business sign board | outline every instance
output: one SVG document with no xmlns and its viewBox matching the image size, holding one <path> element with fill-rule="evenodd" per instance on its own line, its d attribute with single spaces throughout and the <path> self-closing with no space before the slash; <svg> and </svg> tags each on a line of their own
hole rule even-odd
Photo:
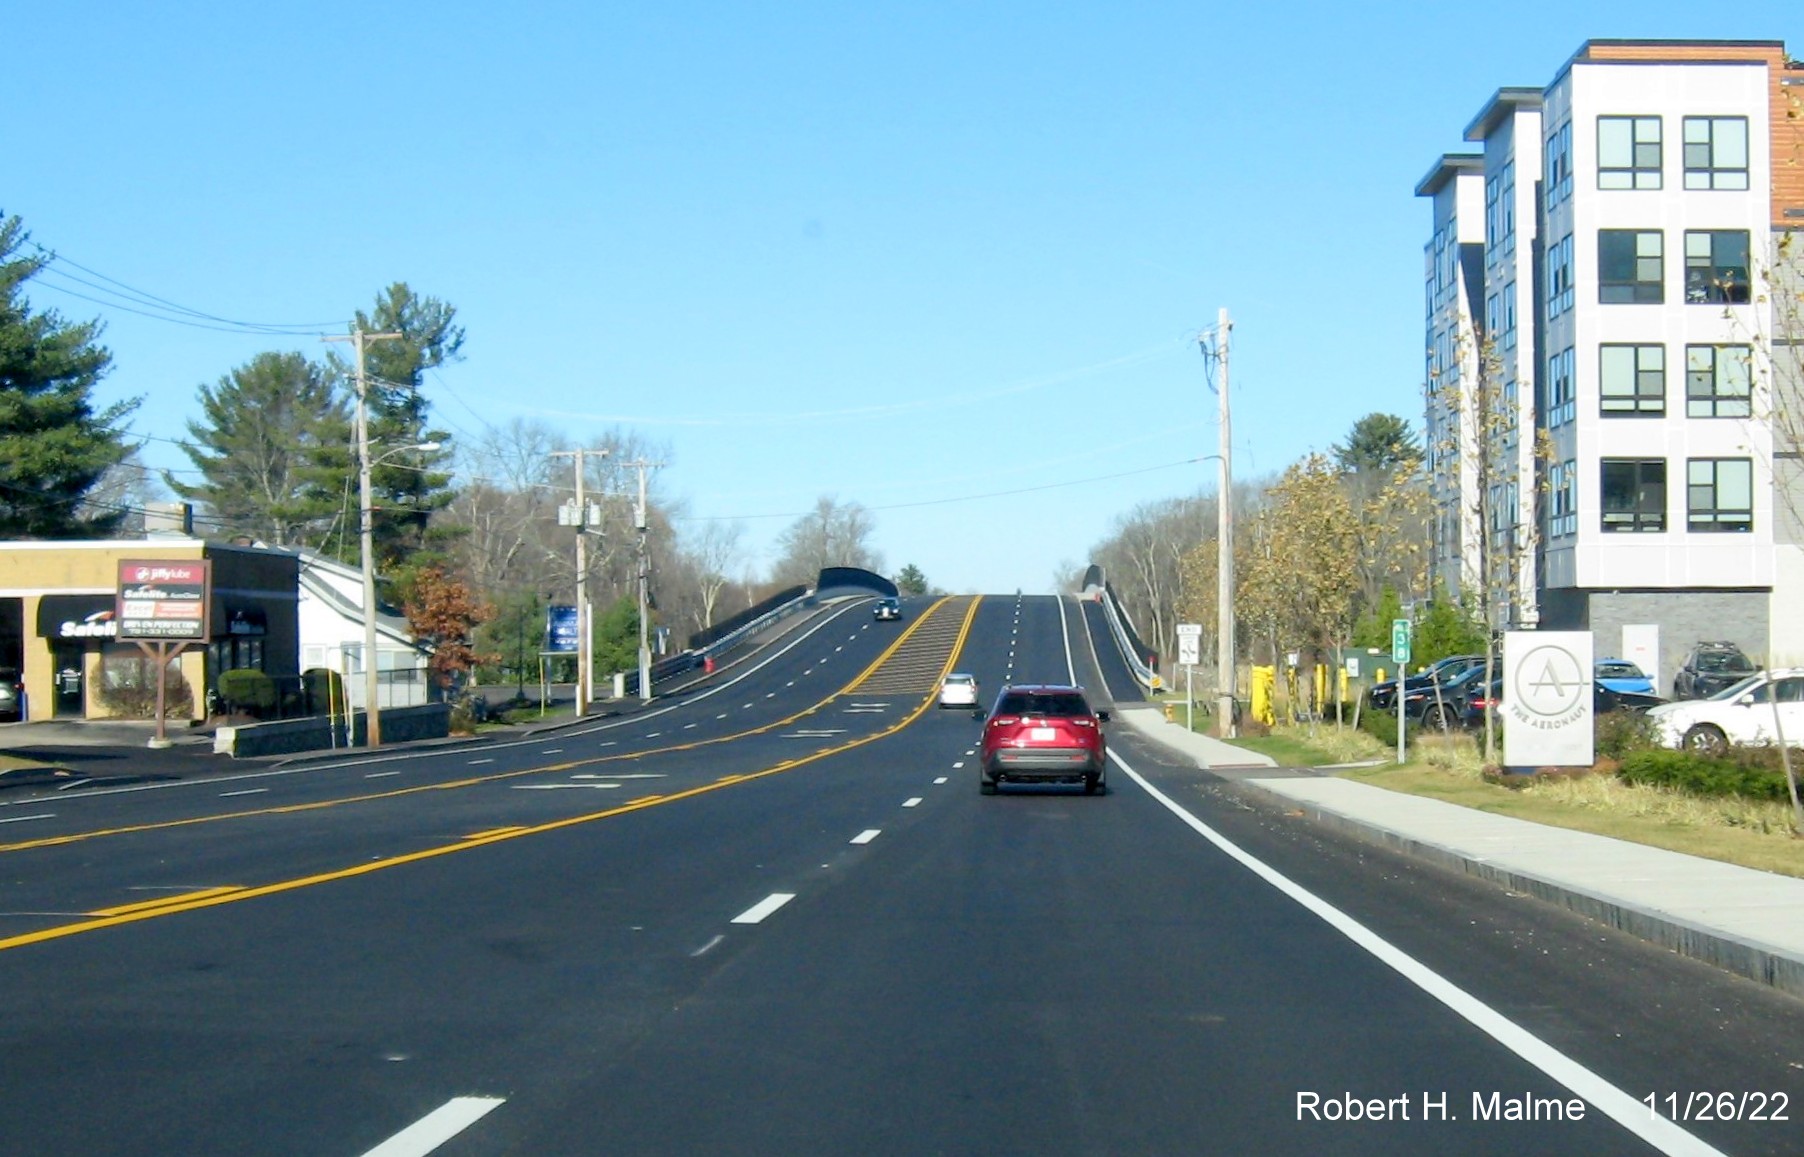
<svg viewBox="0 0 1804 1157">
<path fill-rule="evenodd" d="M 576 606 L 554 605 L 547 608 L 547 641 L 546 648 L 547 652 L 573 653 L 579 650 L 579 630 L 577 610 Z"/>
<path fill-rule="evenodd" d="M 1504 634 L 1502 706 L 1504 762 L 1508 767 L 1588 767 L 1594 763 L 1593 693 L 1594 647 L 1592 632 L 1511 631 Z"/>
<path fill-rule="evenodd" d="M 209 640 L 210 576 L 210 560 L 165 560 L 137 561 L 123 560 L 118 563 L 117 606 L 118 640 L 158 640 L 184 642 L 205 642 Z"/>
</svg>

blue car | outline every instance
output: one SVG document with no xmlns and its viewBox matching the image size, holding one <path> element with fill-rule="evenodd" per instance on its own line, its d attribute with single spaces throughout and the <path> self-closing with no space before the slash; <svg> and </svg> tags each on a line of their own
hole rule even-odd
<svg viewBox="0 0 1804 1157">
<path fill-rule="evenodd" d="M 1613 658 L 1597 659 L 1594 666 L 1594 682 L 1611 691 L 1628 694 L 1655 695 L 1652 681 L 1634 662 Z"/>
</svg>

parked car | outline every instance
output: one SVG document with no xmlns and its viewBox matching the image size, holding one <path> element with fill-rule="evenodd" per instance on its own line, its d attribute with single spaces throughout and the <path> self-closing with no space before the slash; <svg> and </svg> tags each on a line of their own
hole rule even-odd
<svg viewBox="0 0 1804 1157">
<path fill-rule="evenodd" d="M 1431 665 L 1427 670 L 1405 678 L 1404 685 L 1406 697 L 1412 688 L 1430 687 L 1438 681 L 1444 688 L 1476 668 L 1482 668 L 1486 659 L 1483 655 L 1458 655 L 1444 658 Z M 1368 700 L 1371 707 L 1381 710 L 1389 710 L 1393 708 L 1397 687 L 1396 681 L 1392 679 L 1373 684 L 1368 693 Z"/>
<path fill-rule="evenodd" d="M 1728 642 L 1698 642 L 1674 677 L 1673 699 L 1704 699 L 1742 681 L 1758 670 L 1736 644 Z"/>
<path fill-rule="evenodd" d="M 1505 689 L 1503 677 L 1499 676 L 1492 681 L 1487 689 L 1474 684 L 1468 688 L 1462 698 L 1460 719 L 1463 726 L 1474 729 L 1483 727 L 1486 710 L 1494 714 L 1502 706 Z M 1600 682 L 1593 681 L 1593 711 L 1595 716 L 1620 711 L 1645 712 L 1668 701 L 1656 695 L 1614 690 Z"/>
<path fill-rule="evenodd" d="M 1106 792 L 1106 742 L 1101 725 L 1109 720 L 1109 712 L 1092 710 L 1081 688 L 1072 685 L 1011 685 L 1002 690 L 985 720 L 980 749 L 980 793 L 995 794 L 1001 784 L 1081 784 L 1086 795 Z"/>
<path fill-rule="evenodd" d="M 1594 666 L 1594 683 L 1607 688 L 1611 691 L 1652 696 L 1657 695 L 1652 680 L 1634 663 L 1623 659 L 1606 658 L 1596 660 Z"/>
<path fill-rule="evenodd" d="M 899 599 L 895 597 L 884 597 L 877 600 L 873 608 L 874 618 L 879 621 L 895 621 L 902 619 L 902 609 Z"/>
<path fill-rule="evenodd" d="M 943 679 L 939 692 L 938 703 L 940 707 L 962 706 L 975 708 L 979 701 L 979 687 L 975 676 L 962 673 L 950 673 Z"/>
<path fill-rule="evenodd" d="M 1484 683 L 1485 668 L 1481 660 L 1479 665 L 1464 670 L 1460 675 L 1439 684 L 1428 683 L 1412 688 L 1406 683 L 1403 712 L 1404 718 L 1417 720 L 1423 726 L 1445 730 L 1460 725 L 1466 701 L 1472 689 Z M 1493 670 L 1502 670 L 1500 662 Z"/>
<path fill-rule="evenodd" d="M 24 718 L 24 689 L 19 670 L 14 667 L 0 667 L 0 720 L 18 722 Z"/>
<path fill-rule="evenodd" d="M 1804 743 L 1804 669 L 1792 668 L 1751 675 L 1705 699 L 1670 703 L 1652 708 L 1647 714 L 1657 721 L 1663 744 L 1703 752 L 1717 752 L 1730 745 L 1770 744 L 1779 742 L 1781 734 L 1788 745 Z"/>
</svg>

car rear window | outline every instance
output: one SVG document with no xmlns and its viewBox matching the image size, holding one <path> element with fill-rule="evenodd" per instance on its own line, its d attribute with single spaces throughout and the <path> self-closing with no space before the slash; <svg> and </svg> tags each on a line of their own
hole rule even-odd
<svg viewBox="0 0 1804 1157">
<path fill-rule="evenodd" d="M 1607 678 L 1639 678 L 1644 677 L 1642 672 L 1636 665 L 1626 662 L 1605 662 L 1597 664 L 1596 676 Z"/>
<path fill-rule="evenodd" d="M 1732 652 L 1708 651 L 1697 654 L 1697 670 L 1708 673 L 1729 673 L 1752 672 L 1754 668 L 1750 660 L 1744 654 Z"/>
<path fill-rule="evenodd" d="M 1054 717 L 1077 717 L 1090 715 L 1091 711 L 1082 696 L 1072 693 L 1010 693 L 1003 697 L 996 709 L 998 714 L 1013 715 L 1036 715 Z"/>
</svg>

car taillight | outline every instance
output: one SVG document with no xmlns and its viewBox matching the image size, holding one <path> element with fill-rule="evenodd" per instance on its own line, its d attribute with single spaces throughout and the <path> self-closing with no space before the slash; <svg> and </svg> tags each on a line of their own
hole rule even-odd
<svg viewBox="0 0 1804 1157">
<path fill-rule="evenodd" d="M 1022 720 L 1015 716 L 996 716 L 989 721 L 991 726 L 1001 726 L 1017 724 Z"/>
<path fill-rule="evenodd" d="M 1094 719 L 1084 718 L 1073 718 L 1068 721 L 1073 725 L 1081 727 L 1094 728 L 1096 725 Z"/>
</svg>

